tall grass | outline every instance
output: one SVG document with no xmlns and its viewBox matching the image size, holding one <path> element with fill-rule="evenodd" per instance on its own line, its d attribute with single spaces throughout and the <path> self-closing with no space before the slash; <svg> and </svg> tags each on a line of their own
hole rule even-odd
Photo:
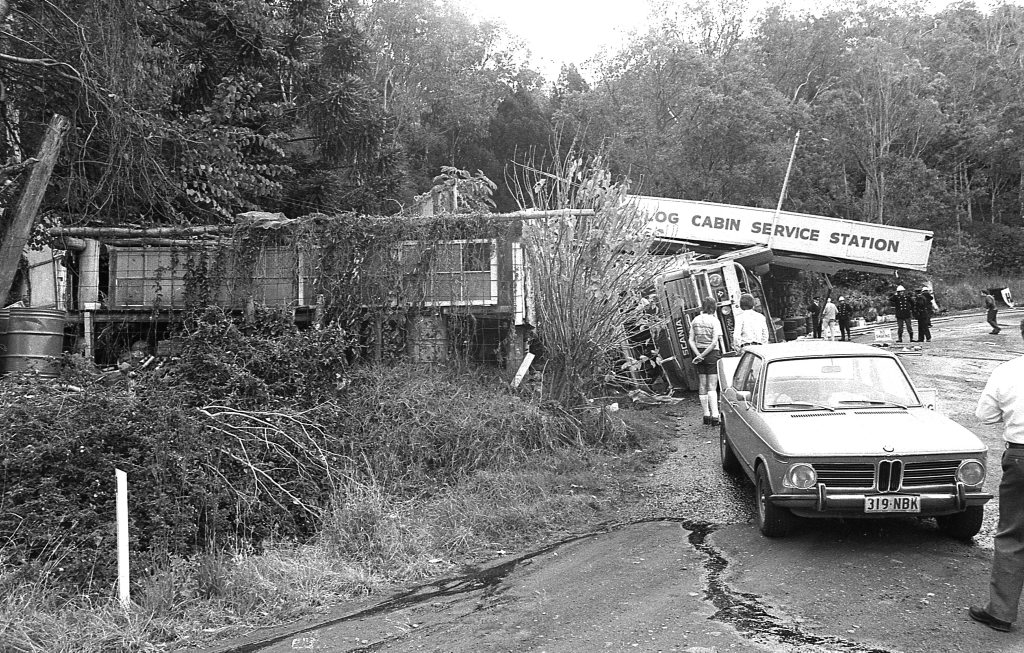
<svg viewBox="0 0 1024 653">
<path fill-rule="evenodd" d="M 51 554 L 34 561 L 20 559 L 21 550 L 0 539 L 0 652 L 72 651 L 83 653 L 118 651 L 154 651 L 222 637 L 258 626 L 287 621 L 335 602 L 449 572 L 459 559 L 491 557 L 535 543 L 551 533 L 578 525 L 609 507 L 617 494 L 593 489 L 609 486 L 623 446 L 638 444 L 623 428 L 604 429 L 622 441 L 602 441 L 604 448 L 590 449 L 581 435 L 586 418 L 558 416 L 478 379 L 438 370 L 376 368 L 353 372 L 350 397 L 327 413 L 333 421 L 317 426 L 345 446 L 336 486 L 314 536 L 301 541 L 263 541 L 236 549 L 133 556 L 133 604 L 126 612 L 114 598 L 114 587 L 91 586 L 89 595 L 76 595 L 56 583 L 63 560 L 59 541 Z M 305 412 L 303 428 L 320 413 Z"/>
</svg>

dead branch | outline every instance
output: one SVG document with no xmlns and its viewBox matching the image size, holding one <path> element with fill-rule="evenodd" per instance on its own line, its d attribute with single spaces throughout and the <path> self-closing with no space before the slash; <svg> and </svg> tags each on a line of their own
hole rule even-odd
<svg viewBox="0 0 1024 653">
<path fill-rule="evenodd" d="M 0 168 L 0 182 L 2 182 L 8 178 L 20 174 L 38 162 L 38 159 L 33 157 L 21 162 L 1 167 Z"/>
</svg>

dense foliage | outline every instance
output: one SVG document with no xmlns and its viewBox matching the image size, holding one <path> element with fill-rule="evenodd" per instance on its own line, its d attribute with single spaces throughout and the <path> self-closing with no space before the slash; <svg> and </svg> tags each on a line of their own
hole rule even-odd
<svg viewBox="0 0 1024 653">
<path fill-rule="evenodd" d="M 41 2 L 11 2 L 0 60 L 0 116 L 6 124 L 3 152 L 11 164 L 32 154 L 50 114 L 65 113 L 75 123 L 46 206 L 73 221 L 134 222 L 219 222 L 253 206 L 294 215 L 347 210 L 388 214 L 409 207 L 443 165 L 481 171 L 498 182 L 494 196 L 500 210 L 514 209 L 518 199 L 505 182 L 509 163 L 546 155 L 559 160 L 571 143 L 585 151 L 604 151 L 613 172 L 631 177 L 634 188 L 646 194 L 774 207 L 795 135 L 801 132 L 786 209 L 933 230 L 941 243 L 972 239 L 986 252 L 972 266 L 991 274 L 1020 268 L 1017 243 L 1024 218 L 1024 9 L 1004 4 L 985 13 L 967 1 L 930 14 L 913 4 L 855 4 L 802 15 L 777 6 L 751 18 L 741 2 L 699 7 L 656 2 L 651 26 L 578 70 L 569 64 L 551 81 L 532 70 L 524 50 L 501 25 L 474 19 L 454 1 L 329 0 Z"/>
<path fill-rule="evenodd" d="M 68 366 L 59 382 L 12 376 L 0 381 L 0 427 L 6 436 L 0 443 L 0 552 L 3 564 L 20 566 L 21 574 L 45 574 L 50 580 L 103 591 L 116 573 L 113 469 L 122 469 L 129 475 L 132 546 L 136 569 L 150 568 L 168 557 L 202 551 L 258 547 L 269 538 L 302 539 L 312 537 L 352 488 L 373 486 L 396 497 L 430 493 L 472 472 L 517 460 L 528 451 L 549 450 L 577 433 L 485 379 L 467 380 L 430 368 L 349 368 L 345 360 L 346 334 L 315 329 L 281 332 L 280 321 L 269 317 L 250 327 L 207 313 L 183 339 L 183 354 L 177 364 L 154 371 L 140 371 L 137 378 L 100 376 L 78 362 Z"/>
</svg>

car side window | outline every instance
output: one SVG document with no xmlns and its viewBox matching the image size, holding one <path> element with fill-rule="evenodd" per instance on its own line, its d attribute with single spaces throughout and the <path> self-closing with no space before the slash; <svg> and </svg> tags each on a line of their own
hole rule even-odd
<svg viewBox="0 0 1024 653">
<path fill-rule="evenodd" d="M 751 353 L 745 351 L 734 373 L 732 386 L 738 391 L 742 391 L 747 390 L 746 384 L 748 380 L 750 370 L 754 357 Z"/>
<path fill-rule="evenodd" d="M 751 402 L 757 405 L 761 388 L 760 377 L 760 373 L 763 366 L 763 360 L 755 356 L 752 362 L 748 379 L 748 388 L 751 392 Z"/>
</svg>

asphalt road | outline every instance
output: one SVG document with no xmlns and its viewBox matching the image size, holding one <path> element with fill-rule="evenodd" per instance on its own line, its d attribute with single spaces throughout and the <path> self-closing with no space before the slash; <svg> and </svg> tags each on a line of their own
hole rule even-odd
<svg viewBox="0 0 1024 653">
<path fill-rule="evenodd" d="M 702 425 L 695 397 L 679 405 L 645 411 L 649 418 L 672 433 L 671 454 L 640 484 L 646 500 L 633 513 L 605 531 L 568 540 L 391 597 L 286 628 L 254 633 L 248 639 L 217 649 L 222 652 L 349 651 L 525 652 L 666 651 L 701 653 L 730 651 L 861 652 L 1024 652 L 1024 629 L 1000 634 L 966 619 L 966 606 L 985 600 L 996 506 L 990 502 L 982 532 L 971 545 L 945 538 L 929 520 L 807 520 L 793 536 L 777 541 L 761 537 L 752 521 L 752 485 L 722 475 L 715 431 Z M 990 335 L 982 315 L 939 318 L 933 327 L 933 340 L 902 356 L 917 385 L 938 390 L 938 409 L 974 431 L 990 446 L 990 474 L 985 484 L 994 492 L 999 482 L 1000 429 L 977 424 L 973 416 L 976 398 L 992 367 L 1024 351 L 1017 325 L 1024 312 L 1001 311 L 1002 335 Z M 873 337 L 867 330 L 854 338 L 866 342 Z"/>
</svg>

